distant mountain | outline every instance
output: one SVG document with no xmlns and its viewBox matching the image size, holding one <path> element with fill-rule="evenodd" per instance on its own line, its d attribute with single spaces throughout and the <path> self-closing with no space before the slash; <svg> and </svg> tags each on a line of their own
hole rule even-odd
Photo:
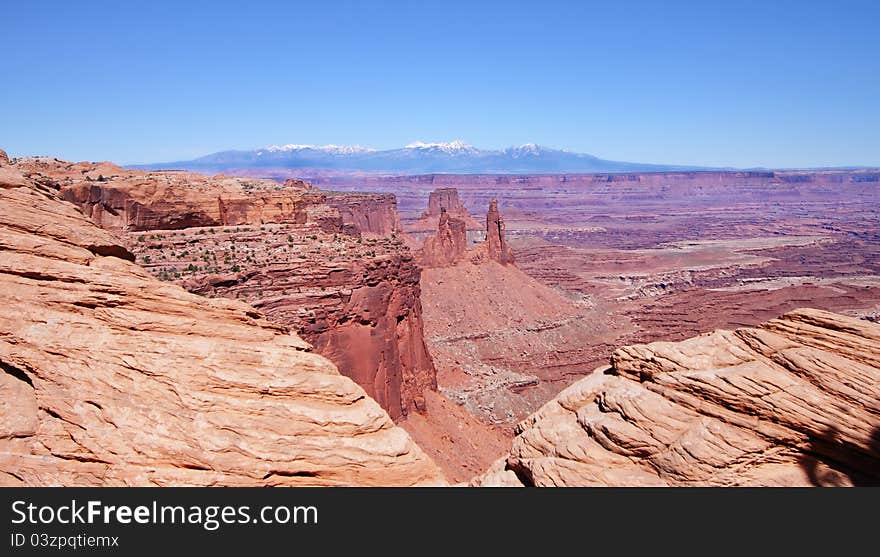
<svg viewBox="0 0 880 557">
<path fill-rule="evenodd" d="M 415 142 L 398 149 L 380 150 L 358 146 L 327 145 L 323 146 L 292 144 L 249 150 L 222 151 L 192 160 L 139 165 L 131 167 L 145 169 L 183 169 L 197 171 L 221 172 L 236 169 L 296 169 L 352 171 L 400 174 L 455 173 L 504 174 L 517 173 L 547 173 L 638 172 L 686 170 L 699 170 L 704 168 L 613 161 L 601 159 L 591 155 L 527 144 L 500 150 L 483 150 L 460 141 L 433 143 Z"/>
</svg>

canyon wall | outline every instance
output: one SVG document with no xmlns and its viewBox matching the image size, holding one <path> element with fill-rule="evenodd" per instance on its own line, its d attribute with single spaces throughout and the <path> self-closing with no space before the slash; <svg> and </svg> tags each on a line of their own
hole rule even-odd
<svg viewBox="0 0 880 557">
<path fill-rule="evenodd" d="M 340 374 L 330 360 L 308 351 L 308 345 L 282 325 L 268 320 L 251 306 L 238 301 L 197 296 L 176 285 L 161 282 L 130 260 L 134 257 L 113 235 L 90 222 L 52 186 L 34 182 L 0 161 L 0 267 L 0 413 L 0 485 L 137 486 L 400 485 L 436 485 L 445 483 L 438 469 L 360 386 Z"/>
<path fill-rule="evenodd" d="M 659 342 L 622 348 L 613 353 L 610 364 L 569 387 L 518 426 L 517 434 L 509 455 L 473 483 L 477 485 L 599 486 L 766 485 L 880 485 L 880 357 L 876 349 L 880 340 L 880 324 L 813 309 L 800 309 L 751 329 L 720 330 L 680 342 Z"/>
<path fill-rule="evenodd" d="M 436 234 L 425 240 L 422 255 L 422 264 L 427 267 L 438 267 L 447 266 L 461 260 L 467 254 L 467 234 L 466 225 L 463 220 L 449 216 L 449 212 L 442 208 L 438 220 L 438 228 Z"/>
<path fill-rule="evenodd" d="M 150 261 L 145 265 L 150 272 L 162 277 L 171 270 L 180 271 L 182 284 L 190 291 L 209 296 L 231 297 L 248 301 L 274 321 L 291 326 L 319 352 L 332 360 L 395 417 L 424 408 L 422 393 L 425 389 L 437 389 L 433 363 L 424 345 L 419 282 L 420 269 L 398 241 L 388 238 L 359 241 L 343 235 L 335 236 L 318 231 L 265 226 L 265 230 L 253 229 L 202 235 L 187 233 L 137 242 L 133 237 L 132 249 Z M 241 269 L 216 272 L 212 266 L 215 255 Z M 199 240 L 198 248 L 191 248 L 194 238 Z M 208 253 L 210 263 L 204 267 Z"/>
<path fill-rule="evenodd" d="M 430 216 L 439 217 L 443 210 L 455 217 L 459 217 L 467 215 L 467 211 L 460 202 L 456 188 L 440 188 L 433 191 L 429 194 L 428 206 L 422 216 L 426 217 Z"/>
<path fill-rule="evenodd" d="M 401 230 L 400 221 L 398 216 L 395 196 L 391 194 L 384 194 L 327 192 L 327 204 L 337 210 L 341 216 L 343 224 L 351 227 L 362 234 L 370 236 L 390 236 Z"/>
<path fill-rule="evenodd" d="M 339 190 L 361 189 L 395 193 L 404 229 L 409 231 L 420 219 L 431 191 L 441 188 L 456 188 L 464 206 L 472 211 L 481 210 L 494 197 L 503 197 L 503 208 L 509 224 L 518 227 L 605 226 L 604 217 L 627 214 L 633 224 L 637 217 L 648 224 L 674 216 L 669 207 L 716 208 L 715 215 L 728 216 L 757 214 L 795 207 L 799 214 L 814 212 L 828 216 L 828 203 L 862 205 L 876 204 L 880 172 L 876 169 L 811 170 L 667 172 L 608 174 L 476 175 L 443 174 L 416 176 L 318 176 L 312 180 L 321 187 Z M 612 241 L 619 246 L 628 245 L 625 237 L 609 238 L 604 243 Z M 655 242 L 671 241 L 666 234 L 659 234 Z M 733 233 L 730 229 L 721 228 L 717 233 Z M 603 235 L 594 235 L 596 240 L 603 239 Z M 436 225 L 424 230 L 433 231 Z"/>
<path fill-rule="evenodd" d="M 418 267 L 408 249 L 393 233 L 400 227 L 392 195 L 322 193 L 301 183 L 281 185 L 275 182 L 173 172 L 136 172 L 105 164 L 81 163 L 73 164 L 53 159 L 20 159 L 15 166 L 33 179 L 60 189 L 62 197 L 75 203 L 100 226 L 112 230 L 154 277 L 180 284 L 196 294 L 242 299 L 262 309 L 272 322 L 291 327 L 337 365 L 342 373 L 354 379 L 395 418 L 424 407 L 422 390 L 436 388 L 435 369 L 423 341 Z"/>
<path fill-rule="evenodd" d="M 447 213 L 450 218 L 461 221 L 467 230 L 478 230 L 482 227 L 471 215 L 461 202 L 456 188 L 439 188 L 430 192 L 427 207 L 416 222 L 408 224 L 406 228 L 406 232 L 432 232 L 437 230 L 440 218 L 443 212 Z"/>
<path fill-rule="evenodd" d="M 304 183 L 289 180 L 285 186 L 262 180 L 243 180 L 219 176 L 209 178 L 183 172 L 153 173 L 132 172 L 111 164 L 69 163 L 52 159 L 22 159 L 15 164 L 20 171 L 60 187 L 64 198 L 78 205 L 98 225 L 109 230 L 128 231 L 165 230 L 195 227 L 271 223 L 303 224 L 308 220 L 308 208 L 326 203 L 325 194 L 308 191 Z"/>
</svg>

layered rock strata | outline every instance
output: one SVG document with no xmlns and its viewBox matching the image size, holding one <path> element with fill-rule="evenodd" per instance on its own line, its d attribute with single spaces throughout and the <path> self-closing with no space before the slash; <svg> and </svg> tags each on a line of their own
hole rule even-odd
<svg viewBox="0 0 880 557">
<path fill-rule="evenodd" d="M 820 310 L 800 309 L 751 329 L 720 330 L 677 343 L 659 342 L 622 348 L 613 354 L 610 365 L 577 382 L 518 425 L 516 436 L 509 455 L 472 483 L 479 485 L 595 486 L 674 485 L 853 485 L 880 484 L 880 325 Z"/>
<path fill-rule="evenodd" d="M 207 299 L 158 280 L 129 260 L 134 256 L 111 235 L 88 220 L 53 187 L 33 183 L 6 165 L 0 172 L 0 342 L 0 485 L 418 485 L 444 482 L 437 468 L 364 390 L 339 372 L 328 359 L 308 351 L 307 344 L 245 303 L 225 299 Z"/>
<path fill-rule="evenodd" d="M 505 228 L 504 221 L 499 211 L 497 199 L 492 199 L 489 206 L 486 217 L 486 241 L 475 249 L 474 260 L 478 261 L 487 259 L 495 261 L 504 265 L 511 264 L 515 262 L 512 250 L 508 244 L 505 235 Z"/>
<path fill-rule="evenodd" d="M 408 224 L 406 228 L 407 232 L 430 232 L 436 230 L 442 213 L 447 212 L 449 217 L 462 221 L 467 230 L 481 230 L 481 225 L 471 215 L 461 202 L 457 188 L 439 188 L 429 193 L 427 208 L 422 213 L 416 222 Z"/>
<path fill-rule="evenodd" d="M 333 192 L 327 192 L 326 203 L 338 211 L 345 226 L 350 228 L 350 232 L 372 237 L 382 237 L 394 235 L 402 229 L 397 211 L 396 200 L 394 194 L 378 194 L 354 192 L 347 193 Z"/>
<path fill-rule="evenodd" d="M 493 199 L 487 212 L 485 231 L 485 241 L 468 252 L 467 226 L 464 220 L 452 216 L 441 207 L 436 234 L 426 239 L 422 251 L 422 264 L 428 267 L 443 267 L 452 265 L 467 258 L 474 263 L 481 263 L 487 261 L 495 261 L 504 265 L 511 265 L 515 262 L 512 250 L 508 244 L 505 235 L 504 222 L 498 209 L 497 200 Z"/>
<path fill-rule="evenodd" d="M 118 234 L 121 240 L 154 277 L 180 284 L 194 293 L 241 299 L 261 308 L 270 320 L 294 329 L 321 353 L 333 360 L 342 373 L 354 379 L 395 418 L 424 407 L 422 390 L 436 388 L 435 369 L 423 341 L 418 265 L 395 232 L 399 227 L 393 195 L 323 193 L 290 180 L 283 186 L 272 181 L 197 175 L 183 172 L 136 172 L 105 163 L 68 163 L 54 159 L 20 159 L 14 166 L 36 181 L 58 189 L 64 198 L 77 204 L 95 223 Z"/>
<path fill-rule="evenodd" d="M 467 233 L 465 221 L 450 216 L 446 209 L 441 209 L 437 233 L 433 236 L 426 239 L 423 247 L 422 264 L 428 267 L 438 267 L 447 266 L 463 259 L 467 252 Z"/>
</svg>

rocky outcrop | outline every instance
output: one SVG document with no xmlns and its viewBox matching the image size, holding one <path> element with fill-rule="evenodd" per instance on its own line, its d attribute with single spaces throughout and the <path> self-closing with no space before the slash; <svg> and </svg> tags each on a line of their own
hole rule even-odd
<svg viewBox="0 0 880 557">
<path fill-rule="evenodd" d="M 128 243 L 144 266 L 157 277 L 179 282 L 192 292 L 214 297 L 219 296 L 247 301 L 262 311 L 274 322 L 289 326 L 360 385 L 395 418 L 424 408 L 422 392 L 426 389 L 436 390 L 436 376 L 432 360 L 424 343 L 419 279 L 420 269 L 396 238 L 364 239 L 325 233 L 314 227 L 289 227 L 284 225 L 227 229 L 212 233 L 196 229 L 176 234 L 158 233 L 155 238 L 129 235 Z"/>
<path fill-rule="evenodd" d="M 447 266 L 461 260 L 467 254 L 467 234 L 466 225 L 463 220 L 451 217 L 445 209 L 441 209 L 437 233 L 433 236 L 426 239 L 423 247 L 422 264 L 427 267 L 438 267 Z"/>
<path fill-rule="evenodd" d="M 428 206 L 421 215 L 417 222 L 408 224 L 406 230 L 410 232 L 432 232 L 437 230 L 440 217 L 444 211 L 451 218 L 462 221 L 467 230 L 480 230 L 481 226 L 470 214 L 461 202 L 456 188 L 439 188 L 429 193 Z"/>
<path fill-rule="evenodd" d="M 464 220 L 456 218 L 443 208 L 440 209 L 436 234 L 425 240 L 422 252 L 422 264 L 428 267 L 442 267 L 451 265 L 466 258 L 475 263 L 494 261 L 506 265 L 515 263 L 513 253 L 505 238 L 504 222 L 498 209 L 497 200 L 492 199 L 486 217 L 486 240 L 468 253 L 467 225 Z M 430 206 L 426 214 L 432 210 Z"/>
<path fill-rule="evenodd" d="M 350 192 L 327 192 L 327 204 L 338 211 L 344 224 L 352 230 L 367 236 L 391 236 L 400 230 L 401 226 L 397 211 L 396 200 L 394 194 L 381 194 Z"/>
<path fill-rule="evenodd" d="M 443 483 L 438 469 L 366 393 L 325 358 L 307 351 L 308 345 L 282 326 L 267 320 L 255 308 L 238 301 L 193 295 L 176 285 L 161 282 L 128 260 L 132 255 L 109 233 L 89 222 L 73 205 L 60 200 L 56 189 L 4 174 L 0 182 L 0 355 L 0 485 L 406 485 Z"/>
<path fill-rule="evenodd" d="M 287 188 L 308 190 L 312 190 L 312 184 L 308 182 L 301 180 L 291 178 L 287 178 L 282 184 Z"/>
<path fill-rule="evenodd" d="M 52 159 L 23 159 L 18 166 L 77 204 L 96 223 L 117 233 L 142 265 L 157 278 L 178 283 L 195 293 L 241 299 L 261 308 L 276 323 L 292 328 L 336 364 L 342 373 L 354 379 L 395 418 L 423 407 L 423 389 L 436 389 L 435 369 L 423 341 L 418 266 L 395 232 L 399 226 L 393 195 L 322 192 L 306 188 L 302 183 L 280 186 L 276 182 L 174 172 L 142 173 L 105 164 L 69 163 Z"/>
<path fill-rule="evenodd" d="M 422 217 L 439 217 L 443 211 L 444 211 L 455 217 L 463 217 L 468 215 L 467 211 L 461 203 L 456 188 L 439 188 L 429 193 L 428 207 L 422 215 Z"/>
<path fill-rule="evenodd" d="M 853 485 L 880 484 L 880 326 L 867 321 L 811 309 L 800 309 L 755 328 L 715 331 L 679 343 L 663 342 L 626 347 L 614 352 L 610 365 L 573 384 L 519 425 L 512 449 L 504 461 L 474 481 L 474 485 L 509 485 L 513 483 L 542 486 L 641 485 Z"/>
<path fill-rule="evenodd" d="M 0 149 L 0 166 L 7 165 L 11 162 L 10 161 L 9 158 L 7 154 L 4 150 Z"/>
<path fill-rule="evenodd" d="M 192 292 L 208 296 L 241 299 L 257 307 L 272 321 L 290 327 L 314 346 L 316 351 L 331 359 L 345 375 L 353 378 L 395 418 L 423 408 L 422 391 L 436 388 L 436 372 L 424 342 L 419 280 L 420 268 L 398 238 L 367 238 L 323 231 L 314 221 L 300 225 L 285 224 L 187 229 L 179 232 L 127 233 L 126 242 L 141 264 L 156 277 L 179 283 Z"/>
<path fill-rule="evenodd" d="M 479 261 L 487 259 L 495 261 L 502 264 L 512 264 L 515 262 L 512 250 L 507 243 L 505 236 L 505 228 L 503 219 L 498 208 L 497 199 L 492 199 L 489 206 L 486 217 L 486 241 L 476 248 L 473 259 Z"/>
<path fill-rule="evenodd" d="M 309 190 L 303 182 L 296 181 L 282 186 L 273 181 L 232 178 L 220 175 L 209 177 L 183 172 L 143 172 L 128 170 L 109 163 L 70 163 L 56 159 L 28 158 L 15 163 L 18 170 L 35 181 L 51 181 L 62 193 L 63 198 L 76 204 L 98 225 L 108 230 L 125 231 L 170 230 L 204 226 L 233 226 L 247 224 L 280 223 L 302 224 L 309 220 L 309 210 L 326 204 L 326 195 Z M 335 227 L 341 231 L 341 223 L 337 214 Z"/>
</svg>

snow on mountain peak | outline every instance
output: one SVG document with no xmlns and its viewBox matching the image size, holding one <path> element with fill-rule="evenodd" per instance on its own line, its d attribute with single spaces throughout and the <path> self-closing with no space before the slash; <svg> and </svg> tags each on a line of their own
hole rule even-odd
<svg viewBox="0 0 880 557">
<path fill-rule="evenodd" d="M 515 148 L 515 151 L 520 154 L 527 154 L 536 155 L 540 154 L 543 150 L 543 148 L 536 144 L 532 143 L 527 143 Z"/>
<path fill-rule="evenodd" d="M 526 143 L 521 145 L 507 148 L 503 152 L 513 157 L 530 156 L 539 156 L 552 153 L 567 153 L 571 154 L 571 150 L 550 148 L 533 143 Z"/>
<path fill-rule="evenodd" d="M 474 151 L 474 147 L 460 140 L 456 140 L 449 142 L 427 142 L 417 141 L 406 145 L 404 149 L 439 150 L 449 154 Z"/>
<path fill-rule="evenodd" d="M 312 150 L 335 154 L 351 154 L 369 152 L 375 151 L 375 149 L 358 145 L 347 146 L 330 144 L 322 146 L 303 144 L 288 144 L 284 145 L 274 145 L 266 147 L 259 151 L 276 152 L 287 152 L 307 150 Z"/>
</svg>

